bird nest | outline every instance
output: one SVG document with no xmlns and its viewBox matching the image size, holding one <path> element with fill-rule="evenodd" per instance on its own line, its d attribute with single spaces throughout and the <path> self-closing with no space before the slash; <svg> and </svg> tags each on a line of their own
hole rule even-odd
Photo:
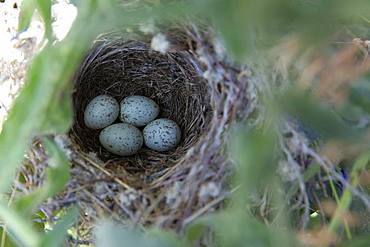
<svg viewBox="0 0 370 247">
<path fill-rule="evenodd" d="M 105 162 L 112 173 L 117 174 L 122 167 L 131 174 L 138 174 L 152 182 L 154 173 L 171 167 L 180 161 L 189 149 L 197 144 L 202 135 L 206 135 L 212 115 L 211 101 L 208 84 L 197 72 L 199 68 L 197 61 L 186 52 L 178 52 L 162 54 L 151 49 L 147 43 L 138 41 L 127 41 L 121 39 L 98 41 L 83 63 L 77 75 L 73 97 L 75 120 L 70 135 L 73 142 L 85 152 L 93 152 L 97 154 L 98 158 Z M 157 102 L 161 109 L 159 117 L 172 119 L 179 124 L 182 134 L 182 138 L 177 148 L 167 152 L 159 152 L 144 148 L 137 154 L 129 157 L 120 157 L 112 154 L 103 149 L 98 138 L 100 130 L 93 130 L 86 127 L 84 121 L 84 109 L 92 99 L 101 94 L 111 95 L 119 101 L 130 95 L 142 95 L 150 98 Z"/>
<path fill-rule="evenodd" d="M 140 38 L 133 40 L 121 35 L 106 36 L 97 39 L 77 71 L 74 81 L 73 101 L 75 116 L 73 125 L 68 134 L 55 136 L 55 140 L 67 155 L 71 162 L 71 177 L 64 191 L 42 205 L 41 210 L 49 219 L 53 219 L 53 213 L 72 204 L 78 205 L 82 211 L 80 226 L 90 227 L 96 219 L 108 216 L 120 222 L 138 225 L 154 225 L 181 231 L 189 223 L 198 217 L 217 208 L 229 194 L 227 183 L 231 162 L 227 154 L 227 141 L 230 127 L 238 121 L 243 121 L 252 113 L 256 106 L 254 90 L 250 82 L 250 72 L 248 68 L 233 64 L 227 56 L 211 29 L 184 28 L 173 31 L 163 32 L 171 43 L 165 55 L 153 50 L 150 44 L 152 37 Z M 99 131 L 86 128 L 83 120 L 84 110 L 90 100 L 99 94 L 108 94 L 120 100 L 129 95 L 144 95 L 156 101 L 161 108 L 160 117 L 170 118 L 178 123 L 182 132 L 182 138 L 177 148 L 167 152 L 158 152 L 144 148 L 135 155 L 127 157 L 116 156 L 103 149 L 98 140 Z M 39 158 L 30 160 L 37 169 L 29 172 L 29 166 L 22 168 L 27 181 L 37 187 L 47 165 L 47 158 L 37 142 L 29 156 Z"/>
</svg>

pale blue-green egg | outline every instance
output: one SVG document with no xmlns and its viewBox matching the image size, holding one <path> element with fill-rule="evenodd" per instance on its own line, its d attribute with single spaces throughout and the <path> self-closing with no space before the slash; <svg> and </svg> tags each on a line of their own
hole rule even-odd
<svg viewBox="0 0 370 247">
<path fill-rule="evenodd" d="M 107 127 L 101 131 L 99 136 L 99 140 L 101 144 L 105 149 L 114 154 L 122 156 L 127 156 L 132 155 L 138 152 L 141 148 L 143 144 L 143 138 L 142 134 L 140 130 L 134 126 L 126 123 L 118 123 Z"/>
<path fill-rule="evenodd" d="M 85 109 L 84 116 L 84 120 L 85 124 L 88 128 L 95 129 L 101 129 L 113 123 L 117 118 L 119 114 L 119 106 L 118 101 L 114 98 L 110 96 L 106 95 L 99 95 L 91 100 Z"/>
<path fill-rule="evenodd" d="M 153 150 L 160 151 L 168 151 L 175 148 L 179 144 L 181 137 L 181 131 L 177 123 L 172 120 L 165 118 L 161 118 L 151 122 L 144 128 L 143 132 L 144 142 L 147 147 Z"/>
<path fill-rule="evenodd" d="M 120 104 L 120 108 L 121 112 L 120 117 L 121 121 L 131 124 L 135 126 L 140 127 L 144 126 L 155 119 L 159 113 L 159 108 L 158 104 L 149 98 L 144 96 L 135 95 L 133 96 L 129 96 L 123 99 Z"/>
</svg>

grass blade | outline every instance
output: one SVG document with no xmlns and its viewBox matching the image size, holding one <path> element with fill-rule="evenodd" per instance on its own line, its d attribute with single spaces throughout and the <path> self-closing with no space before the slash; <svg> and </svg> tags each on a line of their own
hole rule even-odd
<svg viewBox="0 0 370 247">
<path fill-rule="evenodd" d="M 11 234 L 9 235 L 15 238 L 14 240 L 23 245 L 21 246 L 38 247 L 39 245 L 40 237 L 38 233 L 32 229 L 28 223 L 29 222 L 19 215 L 12 209 L 8 207 L 3 204 L 0 204 L 0 217 L 7 227 L 7 228 Z"/>
</svg>

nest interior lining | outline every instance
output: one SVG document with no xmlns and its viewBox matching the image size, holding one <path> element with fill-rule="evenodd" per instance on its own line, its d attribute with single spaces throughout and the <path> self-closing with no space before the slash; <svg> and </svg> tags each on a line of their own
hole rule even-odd
<svg viewBox="0 0 370 247">
<path fill-rule="evenodd" d="M 129 173 L 152 173 L 174 165 L 186 152 L 190 148 L 197 142 L 201 135 L 206 134 L 207 129 L 212 113 L 208 91 L 207 83 L 201 79 L 196 69 L 196 65 L 189 54 L 185 52 L 162 54 L 152 50 L 146 43 L 138 41 L 106 40 L 97 44 L 88 55 L 82 65 L 76 77 L 75 88 L 73 99 L 75 114 L 75 122 L 69 134 L 82 151 L 96 153 L 100 159 L 108 163 L 113 168 L 122 164 Z M 176 121 L 181 128 L 182 136 L 180 143 L 176 149 L 166 152 L 157 152 L 144 147 L 140 152 L 132 156 L 124 157 L 117 156 L 106 151 L 100 144 L 98 138 L 100 130 L 88 129 L 83 122 L 84 111 L 89 101 L 101 94 L 107 94 L 113 96 L 119 101 L 130 95 L 141 95 L 149 97 L 160 105 L 160 117 L 165 117 Z"/>
</svg>

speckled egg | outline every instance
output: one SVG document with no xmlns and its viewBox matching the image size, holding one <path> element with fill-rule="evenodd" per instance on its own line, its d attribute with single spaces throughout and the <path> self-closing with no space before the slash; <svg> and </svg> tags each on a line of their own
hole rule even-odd
<svg viewBox="0 0 370 247">
<path fill-rule="evenodd" d="M 140 130 L 134 126 L 126 123 L 120 123 L 109 126 L 102 130 L 99 136 L 99 140 L 101 144 L 105 149 L 114 154 L 122 156 L 127 156 L 135 154 L 142 147 L 143 143 L 143 138 L 142 134 Z"/>
<path fill-rule="evenodd" d="M 158 119 L 151 122 L 144 128 L 143 133 L 144 141 L 146 146 L 152 150 L 161 151 L 167 151 L 172 149 L 176 147 L 180 141 L 181 135 L 181 131 L 177 123 L 169 119 L 163 118 L 162 119 Z"/>
<path fill-rule="evenodd" d="M 89 128 L 94 129 L 101 129 L 113 123 L 117 118 L 119 114 L 119 105 L 116 99 L 110 96 L 106 95 L 99 95 L 90 101 L 85 109 L 84 116 L 85 125 Z"/>
<path fill-rule="evenodd" d="M 144 126 L 155 119 L 159 113 L 159 106 L 151 99 L 147 97 L 143 96 L 133 95 L 135 96 L 130 96 L 123 99 L 120 104 L 121 112 L 120 117 L 121 121 L 131 124 L 135 126 L 140 127 Z"/>
</svg>

